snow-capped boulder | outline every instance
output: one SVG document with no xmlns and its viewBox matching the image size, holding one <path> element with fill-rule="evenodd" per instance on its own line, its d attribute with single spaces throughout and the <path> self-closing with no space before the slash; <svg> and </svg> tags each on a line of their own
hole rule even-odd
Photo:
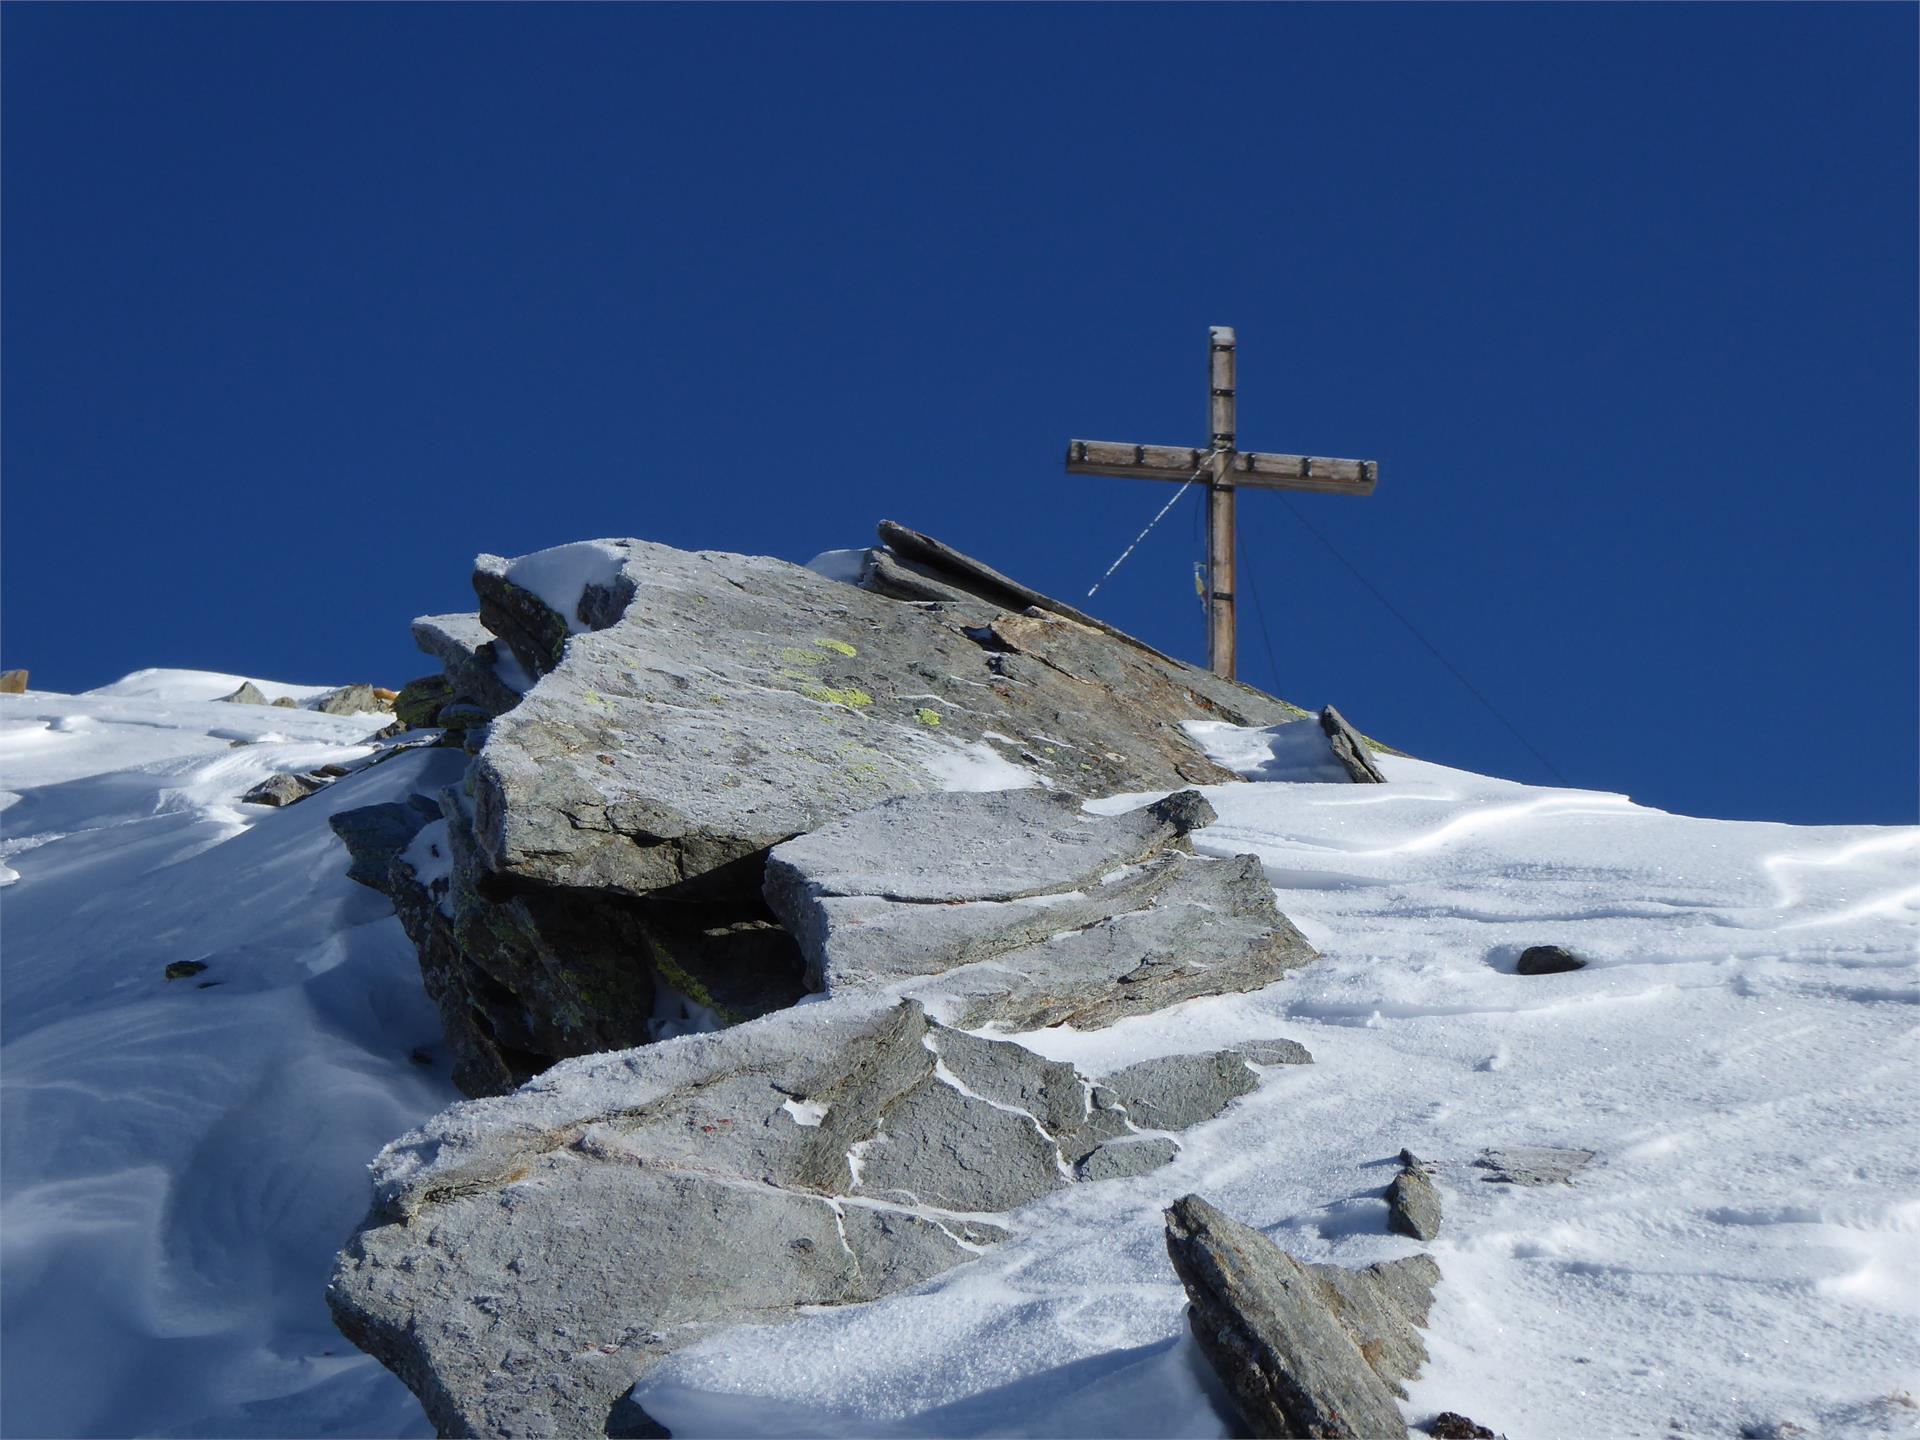
<svg viewBox="0 0 1920 1440">
<path fill-rule="evenodd" d="M 1315 1436 L 1333 1440 L 1375 1440 L 1408 1434 L 1395 1398 L 1427 1358 L 1417 1327 L 1424 1327 L 1439 1269 L 1425 1254 L 1356 1270 L 1299 1262 L 1257 1231 L 1225 1215 L 1198 1196 L 1188 1195 L 1166 1210 L 1167 1251 L 1190 1297 L 1189 1320 L 1194 1336 L 1238 1406 L 1252 1436 L 1267 1437 Z"/>
</svg>

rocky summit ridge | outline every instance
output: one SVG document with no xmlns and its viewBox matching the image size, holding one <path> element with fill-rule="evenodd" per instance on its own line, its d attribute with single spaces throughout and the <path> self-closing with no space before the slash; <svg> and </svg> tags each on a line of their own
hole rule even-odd
<svg viewBox="0 0 1920 1440">
<path fill-rule="evenodd" d="M 1315 958 L 1251 857 L 1202 858 L 1188 838 L 1216 816 L 1193 786 L 1233 780 L 1182 728 L 1195 720 L 1263 727 L 1311 719 L 1298 708 L 1173 660 L 918 533 L 890 524 L 841 580 L 779 560 L 613 539 L 475 565 L 478 614 L 416 620 L 415 640 L 442 668 L 400 691 L 395 713 L 471 755 L 461 785 L 335 816 L 357 878 L 391 895 L 441 1016 L 456 1083 L 473 1098 L 389 1145 L 374 1164 L 374 1204 L 337 1263 L 328 1296 L 341 1330 L 407 1381 L 444 1435 L 649 1434 L 625 1392 L 665 1354 L 718 1326 L 888 1295 L 964 1262 L 1006 1237 L 1019 1207 L 1054 1190 L 1153 1170 L 1271 1066 L 1311 1060 L 1290 1040 L 1142 1062 L 1107 1076 L 1083 1074 L 1002 1037 L 1052 1024 L 1094 1028 L 1201 996 L 1261 989 Z M 1380 779 L 1360 740 L 1330 711 L 1321 717 L 1330 752 L 1358 782 Z M 1168 797 L 1116 817 L 1086 813 L 1081 796 L 1146 792 Z"/>
</svg>

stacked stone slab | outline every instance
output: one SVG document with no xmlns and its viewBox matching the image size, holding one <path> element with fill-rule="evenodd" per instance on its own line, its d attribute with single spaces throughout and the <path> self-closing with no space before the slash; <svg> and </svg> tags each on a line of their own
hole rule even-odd
<svg viewBox="0 0 1920 1440">
<path fill-rule="evenodd" d="M 1164 1162 L 1177 1146 L 1165 1133 L 1143 1138 L 1123 1101 L 1073 1070 L 1018 1046 L 937 1025 L 915 1001 L 852 994 L 720 1032 L 562 1064 L 512 1096 L 459 1105 L 386 1149 L 374 1166 L 374 1210 L 337 1262 L 328 1298 L 343 1332 L 408 1382 L 443 1435 L 594 1435 L 608 1433 L 624 1393 L 662 1357 L 722 1324 L 792 1319 L 798 1306 L 870 1301 L 969 1260 L 1007 1235 L 1006 1212 L 1059 1188 Z M 1219 1079 L 1185 1122 L 1206 1120 L 1256 1081 L 1239 1053 L 1204 1056 L 1202 1068 Z"/>
<path fill-rule="evenodd" d="M 408 921 L 468 1094 L 502 1093 L 561 1058 L 644 1044 L 695 1016 L 727 1025 L 787 1007 L 824 980 L 762 895 L 763 872 L 772 847 L 894 797 L 936 794 L 990 772 L 1077 794 L 1164 790 L 1234 778 L 1193 745 L 1180 723 L 1201 718 L 1265 726 L 1302 715 L 1295 707 L 1165 657 L 916 533 L 888 524 L 882 531 L 938 598 L 908 598 L 840 583 L 783 561 L 625 541 L 604 542 L 625 559 L 611 582 L 587 586 L 570 616 L 514 582 L 514 562 L 483 555 L 474 570 L 479 614 L 420 618 L 414 639 L 443 669 L 403 690 L 395 708 L 412 723 L 449 726 L 476 756 L 463 786 L 428 797 L 446 822 L 454 869 L 444 904 L 421 906 L 404 873 L 369 866 Z M 1255 867 L 1198 878 L 1186 860 L 1171 858 L 1137 881 L 1136 900 L 1166 885 L 1188 895 L 1187 918 L 1228 891 L 1259 889 Z M 1215 983 L 1189 970 L 1161 994 Z"/>
</svg>

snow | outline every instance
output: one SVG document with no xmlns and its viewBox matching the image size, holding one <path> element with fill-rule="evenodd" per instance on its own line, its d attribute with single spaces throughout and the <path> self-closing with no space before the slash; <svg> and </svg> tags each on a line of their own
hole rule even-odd
<svg viewBox="0 0 1920 1440">
<path fill-rule="evenodd" d="M 1045 786 L 1046 782 L 1037 772 L 1006 759 L 984 740 L 963 744 L 929 744 L 921 755 L 921 762 L 947 792 L 988 792 Z"/>
<path fill-rule="evenodd" d="M 1333 756 L 1330 739 L 1315 719 L 1305 719 L 1261 729 L 1238 727 L 1222 722 L 1185 722 L 1182 727 L 1217 763 L 1251 780 L 1270 781 L 1348 783 L 1348 774 Z"/>
<path fill-rule="evenodd" d="M 589 628 L 578 616 L 581 600 L 587 588 L 611 586 L 628 558 L 624 543 L 608 539 L 572 543 L 528 554 L 512 561 L 505 571 L 508 580 L 532 594 L 567 621 L 571 633 L 582 633 Z M 524 690 L 524 686 L 514 685 L 515 690 Z"/>
<path fill-rule="evenodd" d="M 908 1294 L 775 1327 L 741 1327 L 676 1354 L 635 1393 L 675 1435 L 1231 1435 L 1233 1423 L 1198 1361 L 1162 1242 L 1160 1207 L 1196 1190 L 1305 1258 L 1359 1266 L 1420 1248 L 1386 1232 L 1383 1192 L 1403 1145 L 1432 1163 L 1447 1211 L 1434 1253 L 1444 1274 L 1427 1339 L 1433 1358 L 1411 1389 L 1411 1419 L 1452 1408 L 1513 1436 L 1730 1434 L 1790 1422 L 1819 1435 L 1916 1434 L 1920 1415 L 1899 1398 L 1920 1389 L 1920 1348 L 1914 1341 L 1920 1201 L 1912 1118 L 1920 1101 L 1914 953 L 1920 898 L 1920 831 L 1717 822 L 1667 815 L 1615 795 L 1529 787 L 1382 756 L 1391 785 L 1259 784 L 1207 788 L 1221 819 L 1195 838 L 1203 854 L 1258 853 L 1285 909 L 1324 958 L 1266 993 L 1196 1002 L 1097 1032 L 1039 1031 L 1020 1040 L 1094 1074 L 1145 1057 L 1288 1035 L 1308 1045 L 1316 1065 L 1268 1069 L 1260 1089 L 1194 1132 L 1170 1168 L 1133 1181 L 1075 1187 L 1022 1210 L 1015 1239 Z M 1471 1163 L 1484 1147 L 1556 1144 L 1598 1152 L 1572 1185 L 1533 1190 L 1484 1182 Z M 1557 942 L 1593 959 L 1584 972 L 1530 978 L 1511 973 L 1521 949 Z M 1215 756 L 1256 774 L 1271 763 L 1273 733 L 1211 731 Z M 1092 806 L 1111 813 L 1151 798 L 1134 795 Z"/>
<path fill-rule="evenodd" d="M 0 1431 L 23 1435 L 430 1435 L 406 1389 L 337 1335 L 322 1298 L 331 1256 L 367 1206 L 365 1162 L 381 1144 L 456 1098 L 442 1064 L 414 1065 L 410 1051 L 438 1052 L 438 1020 L 422 991 L 412 950 L 382 897 L 345 879 L 346 853 L 325 825 L 328 813 L 458 781 L 462 757 L 448 751 L 409 751 L 279 811 L 237 805 L 238 794 L 275 771 L 357 761 L 372 748 L 360 742 L 389 718 L 210 703 L 245 677 L 146 670 L 87 695 L 0 696 L 0 782 L 21 797 L 0 818 L 16 880 L 0 903 L 0 1205 L 0 1264 Z M 164 967 L 181 959 L 205 963 L 200 975 L 167 982 Z M 255 681 L 265 693 L 308 696 L 330 688 Z"/>
<path fill-rule="evenodd" d="M 637 1398 L 677 1435 L 1229 1435 L 1233 1422 L 1191 1339 L 1162 1241 L 1160 1207 L 1195 1190 L 1308 1259 L 1359 1265 L 1417 1248 L 1386 1233 L 1382 1193 L 1403 1145 L 1431 1162 L 1447 1212 L 1434 1252 L 1444 1272 L 1409 1417 L 1452 1408 L 1516 1437 L 1725 1435 L 1789 1423 L 1825 1437 L 1915 1433 L 1920 1382 L 1920 1167 L 1913 1142 L 1920 1052 L 1920 830 L 1717 822 L 1664 814 L 1612 794 L 1527 786 L 1385 756 L 1386 787 L 1295 780 L 1208 787 L 1220 820 L 1194 837 L 1203 854 L 1253 853 L 1322 959 L 1263 993 L 1195 1002 L 1099 1031 L 1046 1030 L 1019 1038 L 1094 1075 L 1142 1058 L 1286 1036 L 1307 1044 L 1316 1064 L 1265 1069 L 1259 1089 L 1189 1133 L 1171 1167 L 1136 1179 L 1068 1188 L 1018 1213 L 1014 1238 L 909 1294 L 708 1336 L 648 1377 Z M 458 783 L 463 755 L 409 750 L 280 811 L 238 806 L 237 796 L 268 773 L 360 759 L 383 718 L 209 703 L 247 677 L 148 670 L 85 696 L 0 696 L 0 860 L 19 875 L 0 895 L 1 1430 L 8 1434 L 429 1435 L 405 1387 L 335 1333 L 322 1298 L 331 1257 L 366 1209 L 368 1158 L 455 1098 L 412 950 L 382 897 L 351 882 L 328 813 Z M 1312 730 L 1196 731 L 1221 762 L 1256 776 L 1318 774 Z M 1572 1185 L 1529 1190 L 1483 1182 L 1470 1162 L 1485 1148 L 1533 1144 L 1595 1151 Z M 928 737 L 959 780 L 1034 783 L 994 749 Z M 1512 973 L 1521 949 L 1548 942 L 1590 957 L 1587 970 L 1537 978 Z M 658 1020 L 672 1034 L 712 1023 L 670 995 Z M 423 874 L 440 874 L 432 826 L 411 856 Z M 208 966 L 189 980 L 161 978 L 176 959 Z M 326 690 L 255 680 L 268 696 Z"/>
<path fill-rule="evenodd" d="M 849 584 L 858 584 L 862 574 L 869 551 L 864 548 L 831 550 L 820 553 L 807 562 L 804 568 L 829 579 Z"/>
</svg>

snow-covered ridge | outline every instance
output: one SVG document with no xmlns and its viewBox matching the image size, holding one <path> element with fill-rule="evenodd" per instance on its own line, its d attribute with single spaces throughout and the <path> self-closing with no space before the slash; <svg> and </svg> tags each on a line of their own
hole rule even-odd
<svg viewBox="0 0 1920 1440">
<path fill-rule="evenodd" d="M 1902 1391 L 1919 1392 L 1920 1174 L 1910 1136 L 1920 1090 L 1914 947 L 1920 928 L 1920 830 L 1691 820 L 1592 792 L 1530 787 L 1383 756 L 1387 787 L 1297 781 L 1208 787 L 1220 820 L 1195 838 L 1204 853 L 1257 853 L 1282 906 L 1324 958 L 1268 992 L 1196 1002 L 1097 1032 L 1035 1031 L 1022 1042 L 1095 1075 L 1146 1057 L 1296 1034 L 1318 1063 L 1271 1074 L 1155 1175 L 1064 1191 L 1023 1211 L 1019 1237 L 915 1291 L 767 1331 L 733 1330 L 677 1354 L 638 1398 L 677 1434 L 1229 1434 L 1197 1366 L 1160 1235 L 1159 1206 L 1195 1190 L 1307 1257 L 1355 1265 L 1408 1253 L 1383 1224 L 1387 1160 L 1407 1145 L 1432 1162 L 1448 1215 L 1434 1250 L 1444 1275 L 1410 1415 L 1453 1408 L 1515 1436 L 1714 1434 L 1790 1422 L 1815 1435 L 1903 1434 Z M 271 771 L 357 759 L 384 718 L 209 703 L 245 678 L 147 672 L 85 696 L 0 696 L 0 847 L 20 878 L 0 894 L 0 1189 L 5 1433 L 429 1434 L 412 1396 L 334 1333 L 321 1293 L 332 1256 L 365 1207 L 367 1158 L 453 1100 L 412 950 L 381 897 L 350 882 L 327 815 L 457 782 L 463 757 L 448 750 L 404 754 L 280 812 L 237 805 L 238 794 Z M 1470 1162 L 1485 1146 L 1529 1143 L 1591 1148 L 1597 1157 L 1572 1186 L 1523 1191 L 1482 1181 Z M 1221 762 L 1258 772 L 1301 734 L 1210 734 Z M 1572 975 L 1515 976 L 1520 948 L 1562 944 L 1592 962 Z M 165 967 L 185 960 L 208 968 L 168 982 Z"/>
</svg>

